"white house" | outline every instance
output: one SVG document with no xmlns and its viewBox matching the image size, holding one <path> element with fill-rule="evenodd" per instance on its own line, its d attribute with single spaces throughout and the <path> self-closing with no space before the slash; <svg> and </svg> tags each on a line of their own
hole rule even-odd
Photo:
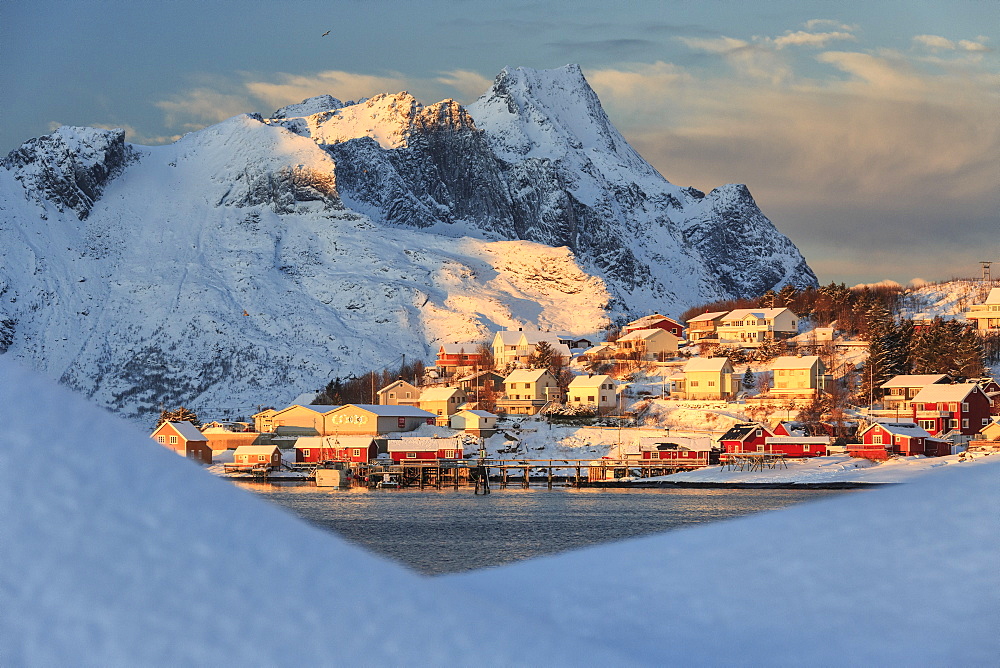
<svg viewBox="0 0 1000 668">
<path fill-rule="evenodd" d="M 617 407 L 618 382 L 607 375 L 600 374 L 596 375 L 578 375 L 568 384 L 566 404 L 572 406 L 594 406 L 599 411 L 606 411 Z"/>
</svg>

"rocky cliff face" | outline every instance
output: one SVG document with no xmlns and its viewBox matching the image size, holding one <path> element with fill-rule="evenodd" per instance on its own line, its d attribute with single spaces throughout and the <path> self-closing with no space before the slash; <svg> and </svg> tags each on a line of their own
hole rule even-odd
<svg viewBox="0 0 1000 668">
<path fill-rule="evenodd" d="M 283 108 L 267 119 L 246 114 L 194 133 L 167 147 L 126 145 L 122 132 L 70 127 L 28 142 L 3 160 L 0 176 L 0 348 L 120 413 L 145 419 L 162 405 L 189 405 L 216 416 L 246 415 L 259 404 L 281 404 L 338 376 L 394 365 L 402 357 L 430 359 L 439 341 L 483 341 L 497 328 L 527 325 L 592 334 L 614 319 L 658 310 L 675 315 L 688 306 L 711 299 L 757 294 L 771 287 L 816 283 L 799 251 L 760 212 L 745 186 L 723 186 L 707 194 L 670 184 L 640 157 L 612 126 L 578 67 L 550 71 L 504 70 L 488 93 L 466 109 L 451 100 L 424 106 L 408 94 L 380 95 L 352 104 L 325 95 Z"/>
</svg>

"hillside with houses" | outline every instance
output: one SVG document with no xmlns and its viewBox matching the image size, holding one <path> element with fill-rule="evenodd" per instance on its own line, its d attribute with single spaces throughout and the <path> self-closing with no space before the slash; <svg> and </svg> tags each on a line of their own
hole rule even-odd
<svg viewBox="0 0 1000 668">
<path fill-rule="evenodd" d="M 789 462 L 837 458 L 875 463 L 910 458 L 971 457 L 1000 450 L 1000 387 L 993 375 L 1000 324 L 1000 287 L 969 280 L 911 290 L 830 287 L 763 295 L 758 305 L 716 310 L 710 304 L 681 321 L 655 312 L 605 331 L 602 338 L 522 327 L 496 331 L 490 340 L 441 343 L 434 359 L 401 365 L 398 375 L 387 370 L 333 382 L 287 406 L 262 407 L 241 419 L 217 419 L 203 423 L 184 409 L 164 411 L 152 437 L 158 442 L 221 473 L 301 476 L 324 464 L 337 463 L 347 468 L 425 466 L 474 461 L 572 461 L 589 469 L 589 482 L 655 477 L 721 465 L 739 469 L 787 468 Z M 840 307 L 852 317 L 833 319 Z"/>
</svg>

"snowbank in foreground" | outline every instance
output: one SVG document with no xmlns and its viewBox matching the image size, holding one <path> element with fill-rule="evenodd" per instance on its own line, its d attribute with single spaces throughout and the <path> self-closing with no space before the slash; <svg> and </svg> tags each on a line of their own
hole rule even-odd
<svg viewBox="0 0 1000 668">
<path fill-rule="evenodd" d="M 491 665 L 836 664 L 990 665 L 1000 653 L 1000 585 L 999 466 L 950 466 L 911 483 L 756 516 L 604 546 L 470 574 L 428 580 L 314 528 L 150 442 L 146 434 L 0 358 L 0 398 L 8 414 L 0 444 L 0 665 L 268 665 L 359 662 L 368 665 L 479 663 Z M 58 438 L 39 438 L 43 425 L 60 425 Z"/>
<path fill-rule="evenodd" d="M 1000 464 L 1000 455 L 973 454 L 964 458 L 959 455 L 929 458 L 921 456 L 903 457 L 879 463 L 843 455 L 789 461 L 786 468 L 766 469 L 762 471 L 747 471 L 731 470 L 723 466 L 716 466 L 659 477 L 642 479 L 641 481 L 698 482 L 711 483 L 890 483 L 907 482 L 930 471 L 944 467 L 973 467 L 989 463 Z"/>
</svg>

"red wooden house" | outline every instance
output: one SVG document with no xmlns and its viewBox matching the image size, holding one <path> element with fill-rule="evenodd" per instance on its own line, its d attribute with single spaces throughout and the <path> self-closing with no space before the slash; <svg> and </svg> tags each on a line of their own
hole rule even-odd
<svg viewBox="0 0 1000 668">
<path fill-rule="evenodd" d="M 442 344 L 439 348 L 435 364 L 436 368 L 442 371 L 448 376 L 460 369 L 476 367 L 482 363 L 482 355 L 479 349 L 481 345 L 474 343 L 454 343 L 452 344 Z"/>
<path fill-rule="evenodd" d="M 366 463 L 377 458 L 377 446 L 372 436 L 327 436 L 325 437 L 303 437 L 298 439 L 294 447 L 296 455 L 296 462 L 317 463 L 329 461 L 359 463 Z"/>
<path fill-rule="evenodd" d="M 924 429 L 914 423 L 907 422 L 903 423 L 879 423 L 871 425 L 860 434 L 861 444 L 847 444 L 848 452 L 851 456 L 877 460 L 887 459 L 890 455 L 907 456 L 917 455 L 940 456 L 950 454 L 951 444 L 947 441 L 933 437 Z"/>
<path fill-rule="evenodd" d="M 960 384 L 935 384 L 926 386 L 914 396 L 911 403 L 912 411 L 912 420 L 932 436 L 953 433 L 966 437 L 976 434 L 989 422 L 991 405 L 990 399 L 978 383 L 962 383 Z"/>
<path fill-rule="evenodd" d="M 684 325 L 666 316 L 657 313 L 651 315 L 645 316 L 627 324 L 622 328 L 621 334 L 625 334 L 642 329 L 663 329 L 673 334 L 679 338 L 683 338 Z"/>
<path fill-rule="evenodd" d="M 281 462 L 281 452 L 277 445 L 244 445 L 236 448 L 233 456 L 234 464 L 248 467 L 261 466 L 278 466 Z"/>
<path fill-rule="evenodd" d="M 641 460 L 648 462 L 659 461 L 668 466 L 700 467 L 718 463 L 718 450 L 709 438 L 663 437 L 643 437 L 638 439 L 638 449 Z"/>
<path fill-rule="evenodd" d="M 729 453 L 758 452 L 764 452 L 766 447 L 766 439 L 775 436 L 774 432 L 764 425 L 757 423 L 740 423 L 731 428 L 717 440 L 724 452 Z"/>
<path fill-rule="evenodd" d="M 154 430 L 151 436 L 156 442 L 172 450 L 182 456 L 204 464 L 212 464 L 212 450 L 208 442 L 208 438 L 196 427 L 192 423 L 184 421 L 178 422 L 166 421 Z"/>
<path fill-rule="evenodd" d="M 827 456 L 831 439 L 827 436 L 816 437 L 804 436 L 776 436 L 765 438 L 764 452 L 777 453 L 783 454 L 787 457 L 802 458 L 808 457 Z"/>
<path fill-rule="evenodd" d="M 404 437 L 397 439 L 390 439 L 387 443 L 387 449 L 391 459 L 395 462 L 418 460 L 456 460 L 464 458 L 464 443 L 458 439 L 452 438 L 417 437 Z"/>
</svg>

